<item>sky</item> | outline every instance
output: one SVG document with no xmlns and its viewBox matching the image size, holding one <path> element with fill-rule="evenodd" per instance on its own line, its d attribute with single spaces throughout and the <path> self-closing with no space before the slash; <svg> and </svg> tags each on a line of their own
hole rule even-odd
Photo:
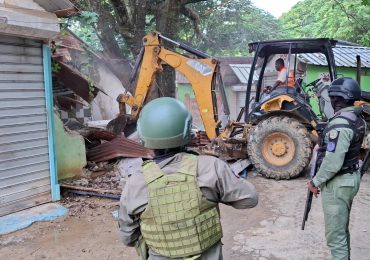
<svg viewBox="0 0 370 260">
<path fill-rule="evenodd" d="M 257 7 L 266 11 L 267 11 L 277 18 L 281 16 L 281 14 L 290 10 L 299 0 L 252 0 L 252 3 Z"/>
</svg>

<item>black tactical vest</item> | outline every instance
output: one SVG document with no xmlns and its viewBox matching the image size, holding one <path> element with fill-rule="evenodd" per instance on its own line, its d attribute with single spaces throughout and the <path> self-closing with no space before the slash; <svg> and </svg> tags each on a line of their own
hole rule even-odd
<svg viewBox="0 0 370 260">
<path fill-rule="evenodd" d="M 345 119 L 349 124 L 338 124 L 328 127 L 326 127 L 322 134 L 321 139 L 320 148 L 318 152 L 318 158 L 317 160 L 318 170 L 326 153 L 328 143 L 325 140 L 326 134 L 332 130 L 338 128 L 350 128 L 353 132 L 353 137 L 351 143 L 344 159 L 344 162 L 341 171 L 349 168 L 353 167 L 358 164 L 360 152 L 363 140 L 365 136 L 365 123 L 361 116 L 360 117 L 361 109 L 353 111 L 345 111 L 335 116 L 332 120 L 338 118 Z"/>
</svg>

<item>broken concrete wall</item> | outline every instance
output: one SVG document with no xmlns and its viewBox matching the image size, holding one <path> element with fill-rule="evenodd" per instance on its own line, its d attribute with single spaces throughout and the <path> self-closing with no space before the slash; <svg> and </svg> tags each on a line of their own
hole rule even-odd
<svg viewBox="0 0 370 260">
<path fill-rule="evenodd" d="M 123 94 L 125 91 L 125 89 L 121 82 L 105 65 L 101 63 L 97 63 L 97 70 L 99 75 L 97 85 L 99 89 L 103 90 L 106 94 L 99 92 L 91 104 L 92 114 L 92 120 L 109 120 L 114 118 L 118 115 L 119 111 L 119 106 L 116 100 L 119 94 Z"/>
<path fill-rule="evenodd" d="M 55 144 L 57 160 L 57 165 L 58 179 L 60 180 L 80 176 L 83 168 L 86 164 L 86 153 L 84 140 L 82 136 L 76 133 L 70 132 L 66 132 L 60 119 L 58 115 L 55 115 Z"/>
</svg>

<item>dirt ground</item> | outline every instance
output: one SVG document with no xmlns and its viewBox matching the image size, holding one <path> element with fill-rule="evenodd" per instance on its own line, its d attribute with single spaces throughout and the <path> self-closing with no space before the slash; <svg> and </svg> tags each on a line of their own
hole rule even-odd
<svg viewBox="0 0 370 260">
<path fill-rule="evenodd" d="M 256 259 L 260 260 L 293 259 L 329 259 L 329 252 L 325 245 L 323 217 L 320 199 L 314 199 L 313 206 L 304 232 L 300 229 L 306 193 L 305 179 L 301 178 L 287 181 L 278 181 L 266 179 L 258 176 L 251 176 L 247 179 L 254 183 L 259 193 L 259 204 L 256 208 L 247 210 L 236 210 L 226 206 L 221 207 L 222 222 L 224 235 L 223 240 L 224 259 Z M 95 259 L 137 259 L 135 250 L 124 246 L 119 239 L 117 223 L 111 213 L 118 208 L 118 202 L 113 200 L 78 196 L 63 198 L 63 205 L 70 208 L 69 215 L 52 222 L 43 222 L 34 224 L 28 228 L 0 237 L 0 259 L 84 259 L 88 260 Z M 362 182 L 360 191 L 355 199 L 352 211 L 350 228 L 351 232 L 352 259 L 359 260 L 370 260 L 370 174 L 366 174 Z"/>
</svg>

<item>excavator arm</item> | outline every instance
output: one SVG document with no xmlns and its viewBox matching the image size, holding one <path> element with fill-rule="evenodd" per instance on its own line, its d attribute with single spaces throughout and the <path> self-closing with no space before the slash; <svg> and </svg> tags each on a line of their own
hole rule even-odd
<svg viewBox="0 0 370 260">
<path fill-rule="evenodd" d="M 121 114 L 125 108 L 125 104 L 131 107 L 131 112 L 130 117 L 137 118 L 145 102 L 149 92 L 155 81 L 157 74 L 163 71 L 162 64 L 166 64 L 179 71 L 184 74 L 189 81 L 193 88 L 195 96 L 203 123 L 208 137 L 212 139 L 216 138 L 218 134 L 218 129 L 220 125 L 220 121 L 218 121 L 215 82 L 217 81 L 218 65 L 217 61 L 209 56 L 187 46 L 173 41 L 163 36 L 157 32 L 151 32 L 143 38 L 144 51 L 139 72 L 134 97 L 126 93 L 120 95 L 117 100 L 120 104 Z M 179 47 L 196 55 L 201 58 L 190 58 L 163 47 L 160 40 L 166 40 L 175 44 Z M 228 111 L 228 108 L 225 96 L 223 95 L 224 110 Z M 224 94 L 222 85 L 221 95 Z"/>
</svg>

